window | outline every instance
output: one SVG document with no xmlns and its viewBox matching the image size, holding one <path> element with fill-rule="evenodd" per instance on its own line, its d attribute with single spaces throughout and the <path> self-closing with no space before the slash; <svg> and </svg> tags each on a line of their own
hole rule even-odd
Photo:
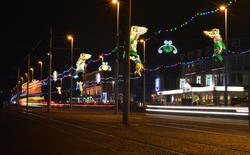
<svg viewBox="0 0 250 155">
<path fill-rule="evenodd" d="M 219 76 L 220 75 L 216 74 L 214 76 L 214 85 L 217 86 L 218 86 L 219 82 Z"/>
<path fill-rule="evenodd" d="M 185 84 L 185 79 L 180 79 L 180 89 L 183 89 Z"/>
<path fill-rule="evenodd" d="M 197 76 L 196 79 L 196 84 L 201 84 L 201 76 Z"/>
<path fill-rule="evenodd" d="M 212 75 L 211 74 L 207 74 L 206 77 L 206 86 L 212 86 Z"/>
</svg>

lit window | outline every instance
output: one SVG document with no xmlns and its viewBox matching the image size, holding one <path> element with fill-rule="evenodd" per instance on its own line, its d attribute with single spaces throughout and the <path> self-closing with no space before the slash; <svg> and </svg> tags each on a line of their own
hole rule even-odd
<svg viewBox="0 0 250 155">
<path fill-rule="evenodd" d="M 197 76 L 196 79 L 196 84 L 201 84 L 201 76 Z"/>
<path fill-rule="evenodd" d="M 206 86 L 212 86 L 212 76 L 213 75 L 210 74 L 206 75 Z"/>
</svg>

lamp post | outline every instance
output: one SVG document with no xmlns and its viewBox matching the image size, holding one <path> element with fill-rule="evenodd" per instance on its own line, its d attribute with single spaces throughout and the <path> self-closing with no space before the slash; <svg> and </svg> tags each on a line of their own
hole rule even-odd
<svg viewBox="0 0 250 155">
<path fill-rule="evenodd" d="M 117 50 L 118 50 L 116 56 L 116 71 L 115 78 L 116 82 L 115 83 L 115 107 L 114 111 L 116 115 L 118 112 L 118 106 L 119 90 L 119 45 L 120 47 L 119 42 L 119 18 L 120 6 L 120 2 L 116 0 L 113 0 L 113 3 L 116 4 L 117 10 L 117 25 L 116 36 L 117 38 L 116 42 Z"/>
<path fill-rule="evenodd" d="M 28 83 L 28 74 L 26 72 L 25 75 L 27 81 Z"/>
<path fill-rule="evenodd" d="M 130 45 L 131 47 L 130 42 L 131 25 L 131 0 L 129 0 L 129 8 L 128 10 L 129 14 L 128 18 L 129 16 L 128 25 L 128 34 L 126 42 L 127 42 L 126 51 L 126 66 L 127 64 L 126 74 L 125 79 L 126 77 L 126 84 L 125 82 L 126 91 L 124 96 L 125 102 L 123 104 L 123 117 L 122 122 L 124 125 L 128 125 L 128 118 L 130 107 Z"/>
<path fill-rule="evenodd" d="M 43 62 L 42 61 L 38 61 L 38 64 L 40 64 L 40 79 L 42 82 L 42 72 Z"/>
<path fill-rule="evenodd" d="M 23 84 L 24 78 L 22 77 L 20 77 L 21 81 L 21 84 Z"/>
<path fill-rule="evenodd" d="M 73 44 L 74 40 L 72 36 L 70 34 L 68 37 L 68 40 L 71 40 L 71 75 L 70 79 L 71 77 L 70 88 L 70 109 L 72 109 L 72 95 L 73 91 L 72 93 L 73 85 Z"/>
<path fill-rule="evenodd" d="M 144 70 L 144 74 L 143 83 L 143 103 L 145 106 L 146 96 L 146 74 L 145 69 Z M 145 40 L 140 40 L 140 41 L 143 45 L 143 58 L 144 68 L 147 66 L 146 65 L 146 57 L 145 52 L 146 48 L 145 50 L 146 46 L 146 44 Z"/>
<path fill-rule="evenodd" d="M 62 82 L 63 78 L 60 78 L 60 82 L 61 88 L 62 90 Z M 62 102 L 62 92 L 60 95 L 61 99 L 61 104 Z"/>
<path fill-rule="evenodd" d="M 31 81 L 33 81 L 34 77 L 34 68 L 31 67 L 30 70 L 32 73 L 32 75 L 31 78 L 32 76 Z"/>
<path fill-rule="evenodd" d="M 227 75 L 227 57 L 225 53 L 224 60 L 224 83 L 225 89 L 224 96 L 225 106 L 228 106 L 228 98 L 227 83 L 228 78 Z M 228 21 L 227 16 L 228 18 L 228 10 L 225 6 L 221 6 L 220 9 L 221 10 L 225 12 L 225 43 L 227 48 L 228 44 L 228 27 L 227 25 Z"/>
</svg>

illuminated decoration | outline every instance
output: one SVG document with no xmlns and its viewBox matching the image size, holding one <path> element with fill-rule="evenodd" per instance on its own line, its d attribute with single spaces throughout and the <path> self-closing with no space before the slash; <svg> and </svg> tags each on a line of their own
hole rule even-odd
<svg viewBox="0 0 250 155">
<path fill-rule="evenodd" d="M 155 81 L 155 90 L 156 92 L 160 91 L 160 78 L 156 78 Z"/>
<path fill-rule="evenodd" d="M 77 81 L 77 88 L 75 89 L 79 88 L 81 93 L 80 96 L 82 96 L 83 92 L 83 82 L 79 81 L 78 83 Z"/>
<path fill-rule="evenodd" d="M 131 27 L 130 42 L 130 55 L 136 56 L 136 57 L 138 56 L 137 49 L 138 40 L 141 35 L 145 34 L 148 30 L 147 28 L 138 26 L 133 26 Z"/>
<path fill-rule="evenodd" d="M 56 87 L 57 91 L 58 89 L 58 94 L 61 95 L 63 93 L 61 91 L 62 87 Z"/>
<path fill-rule="evenodd" d="M 102 95 L 102 102 L 106 104 L 107 103 L 108 93 L 107 92 L 103 92 Z"/>
<path fill-rule="evenodd" d="M 103 70 L 104 71 L 111 71 L 111 66 L 108 65 L 108 62 L 103 62 L 101 66 L 99 67 L 99 71 Z"/>
<path fill-rule="evenodd" d="M 101 77 L 100 73 L 97 73 L 96 76 L 96 82 L 98 85 L 101 81 Z"/>
<path fill-rule="evenodd" d="M 141 62 L 140 57 L 137 52 L 137 46 L 139 39 L 139 37 L 147 32 L 148 30 L 147 28 L 138 26 L 133 26 L 131 27 L 130 40 L 130 60 L 134 61 L 136 65 L 135 66 L 135 70 L 134 74 L 139 74 L 137 75 L 141 76 L 141 73 L 144 69 L 144 67 L 142 63 Z"/>
<path fill-rule="evenodd" d="M 174 32 L 180 30 L 186 26 L 190 24 L 195 20 L 200 17 L 205 16 L 212 15 L 219 12 L 220 9 L 218 8 L 214 9 L 209 11 L 199 12 L 196 13 L 187 20 L 181 24 L 171 27 L 162 29 L 158 29 L 155 33 L 154 31 L 154 36 L 158 35 L 165 32 L 165 33 Z M 228 8 L 234 3 L 236 3 L 236 1 L 231 0 L 229 1 L 224 5 Z M 147 41 L 152 39 L 150 37 L 146 39 Z"/>
<path fill-rule="evenodd" d="M 199 96 L 195 94 L 195 95 L 192 96 L 192 104 L 197 103 L 197 106 L 199 104 L 199 100 L 200 100 Z"/>
<path fill-rule="evenodd" d="M 185 62 L 178 62 L 174 64 L 170 65 L 161 65 L 158 67 L 152 69 L 150 68 L 145 68 L 146 71 L 153 72 L 158 71 L 162 69 L 168 70 L 166 69 L 173 68 L 179 66 L 185 66 L 197 63 L 204 63 L 206 61 L 211 59 L 211 57 L 200 57 L 202 58 L 197 58 L 196 60 Z M 227 53 L 230 55 L 240 55 L 249 54 L 250 52 L 250 50 L 240 51 L 232 51 L 228 50 Z M 73 68 L 71 68 L 57 75 L 61 77 L 60 78 L 64 79 L 65 78 L 70 77 L 69 71 L 70 72 L 72 70 L 76 70 Z M 42 84 L 45 85 L 49 84 L 48 83 L 47 80 L 48 82 L 48 76 L 46 79 L 42 80 Z M 133 80 L 139 79 L 139 77 L 131 77 L 132 81 Z M 130 73 L 131 75 L 134 73 Z"/>
<path fill-rule="evenodd" d="M 76 73 L 83 72 L 81 73 L 85 73 L 86 62 L 85 64 L 85 62 L 92 57 L 92 55 L 84 53 L 81 53 L 79 59 L 78 57 L 78 61 L 76 63 Z"/>
<path fill-rule="evenodd" d="M 56 82 L 58 78 L 58 76 L 57 71 L 54 71 L 53 74 L 53 80 Z"/>
<path fill-rule="evenodd" d="M 134 74 L 138 74 L 141 78 L 141 73 L 144 69 L 144 68 L 143 64 L 142 64 L 140 59 L 138 55 L 137 57 L 131 56 L 130 59 L 134 61 L 136 65 L 135 66 L 135 70 Z"/>
<path fill-rule="evenodd" d="M 173 52 L 175 54 L 179 53 L 178 52 L 177 48 L 173 45 L 172 46 L 172 41 L 171 40 L 169 41 L 165 40 L 164 42 L 164 46 L 163 44 L 158 50 L 158 53 L 161 54 L 164 52 L 167 53 Z"/>
<path fill-rule="evenodd" d="M 213 29 L 210 31 L 204 31 L 204 34 L 209 37 L 213 39 L 214 45 L 214 55 L 213 53 L 212 57 L 217 57 L 220 61 L 224 61 L 223 60 L 222 54 L 223 52 L 226 48 L 225 44 L 224 44 L 221 36 L 220 33 L 219 29 Z"/>
</svg>

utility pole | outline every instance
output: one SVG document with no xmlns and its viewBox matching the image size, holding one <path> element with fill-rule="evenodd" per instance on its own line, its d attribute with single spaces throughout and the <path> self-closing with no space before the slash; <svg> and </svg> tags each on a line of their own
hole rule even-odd
<svg viewBox="0 0 250 155">
<path fill-rule="evenodd" d="M 50 97 L 48 97 L 47 112 L 51 111 L 50 110 L 51 102 L 51 86 L 52 88 L 51 84 L 51 80 L 52 68 L 52 32 L 53 34 L 52 25 L 50 28 L 50 43 L 49 58 L 49 89 L 48 93 L 49 91 L 48 96 Z"/>
<path fill-rule="evenodd" d="M 17 80 L 17 98 L 16 105 L 18 106 L 19 105 L 20 93 L 19 94 L 20 88 L 20 67 L 18 67 L 18 71 Z"/>
<path fill-rule="evenodd" d="M 248 123 L 250 127 L 250 82 L 248 85 Z"/>
<path fill-rule="evenodd" d="M 116 78 L 115 87 L 115 114 L 119 113 L 118 112 L 118 106 L 119 90 L 119 55 L 120 49 L 119 45 L 120 47 L 119 42 L 119 14 L 120 2 L 117 2 L 117 35 L 116 33 L 117 40 L 116 44 L 117 48 L 116 59 L 116 75 L 115 80 Z"/>
<path fill-rule="evenodd" d="M 29 80 L 30 74 L 29 76 L 30 66 L 30 54 L 28 54 L 27 67 L 27 94 L 26 107 L 27 112 L 28 112 L 28 108 L 29 96 Z"/>
<path fill-rule="evenodd" d="M 124 96 L 125 98 L 125 102 L 123 104 L 123 123 L 124 125 L 128 125 L 128 118 L 130 107 L 130 41 L 131 25 L 131 0 L 129 0 L 129 15 L 128 32 L 129 32 L 127 38 L 127 42 L 126 57 L 127 69 L 126 74 L 125 78 L 126 76 L 126 83 L 125 85 L 126 89 L 125 96 Z"/>
<path fill-rule="evenodd" d="M 225 12 L 225 43 L 227 50 L 226 48 L 226 53 L 224 57 L 224 83 L 225 89 L 224 96 L 225 106 L 228 106 L 228 84 L 227 80 L 228 82 L 227 69 L 227 56 L 228 46 L 227 48 L 228 44 L 228 10 L 225 6 L 224 10 Z"/>
</svg>

